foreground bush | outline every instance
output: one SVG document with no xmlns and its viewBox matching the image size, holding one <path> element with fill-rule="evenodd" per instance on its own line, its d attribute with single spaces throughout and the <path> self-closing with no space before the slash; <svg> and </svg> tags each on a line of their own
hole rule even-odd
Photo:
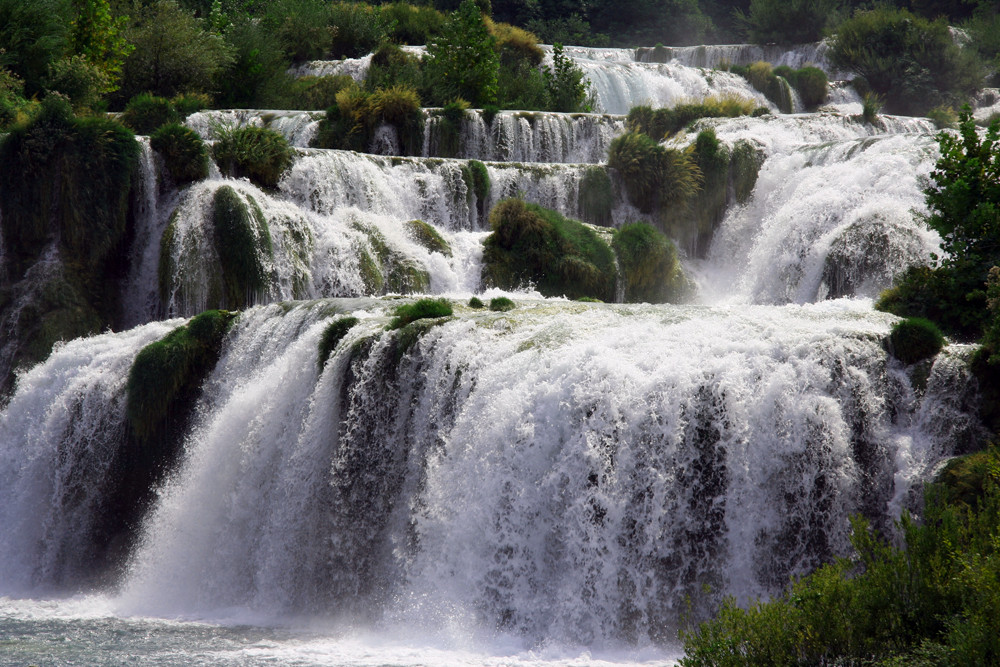
<svg viewBox="0 0 1000 667">
<path fill-rule="evenodd" d="M 758 602 L 743 610 L 731 600 L 725 603 L 716 618 L 683 635 L 686 655 L 680 662 L 684 667 L 738 665 L 862 664 L 900 665 L 923 664 L 978 665 L 997 664 L 1000 659 L 1000 633 L 996 633 L 996 621 L 1000 616 L 1000 459 L 994 449 L 978 462 L 980 491 L 953 493 L 947 486 L 933 485 L 926 490 L 922 522 L 904 514 L 899 525 L 905 547 L 899 549 L 872 532 L 862 518 L 852 521 L 852 554 L 792 584 L 786 592 L 769 602 Z"/>
<path fill-rule="evenodd" d="M 172 178 L 177 185 L 182 185 L 207 178 L 209 174 L 209 162 L 208 153 L 203 141 L 198 133 L 191 129 L 178 123 L 173 123 L 162 126 L 150 136 L 151 147 L 161 155 Z"/>
<path fill-rule="evenodd" d="M 579 222 L 565 218 L 558 213 L 517 199 L 510 199 L 496 204 L 489 216 L 492 232 L 484 242 L 483 277 L 486 285 L 511 290 L 532 285 L 544 296 L 565 296 L 571 299 L 589 296 L 606 301 L 614 301 L 615 273 L 614 256 L 607 244 L 591 229 Z"/>
<path fill-rule="evenodd" d="M 254 126 L 235 128 L 225 128 L 219 131 L 218 138 L 213 147 L 213 155 L 221 171 L 231 177 L 246 177 L 262 187 L 275 188 L 284 172 L 292 163 L 294 152 L 284 137 L 273 130 Z"/>
</svg>

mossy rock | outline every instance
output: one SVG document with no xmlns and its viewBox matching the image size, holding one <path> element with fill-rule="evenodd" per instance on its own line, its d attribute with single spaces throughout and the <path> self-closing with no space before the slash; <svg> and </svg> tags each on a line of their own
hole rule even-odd
<svg viewBox="0 0 1000 667">
<path fill-rule="evenodd" d="M 888 340 L 890 353 L 905 364 L 910 365 L 934 356 L 940 351 L 944 344 L 944 338 L 940 331 L 934 323 L 926 319 L 913 317 L 896 323 L 892 328 Z"/>
<path fill-rule="evenodd" d="M 614 256 L 610 248 L 595 231 L 580 222 L 565 218 L 556 212 L 514 198 L 499 203 L 490 214 L 492 232 L 484 242 L 483 279 L 487 285 L 509 290 L 532 284 L 545 296 L 564 296 L 573 299 L 589 295 L 607 301 L 614 301 L 615 269 Z"/>
<path fill-rule="evenodd" d="M 748 141 L 739 139 L 733 146 L 731 152 L 730 163 L 731 167 L 730 176 L 737 202 L 742 204 L 747 202 L 752 194 L 765 158 L 764 152 Z"/>
<path fill-rule="evenodd" d="M 686 283 L 674 245 L 664 234 L 647 223 L 638 222 L 625 225 L 615 233 L 612 243 L 621 271 L 620 279 L 624 282 L 625 301 L 654 303 L 675 302 L 682 300 L 686 290 Z"/>
<path fill-rule="evenodd" d="M 270 272 L 268 266 L 273 258 L 273 248 L 268 226 L 261 210 L 252 197 L 242 196 L 230 186 L 225 185 L 216 190 L 213 200 L 213 225 L 215 246 L 220 260 L 226 296 L 226 305 L 231 308 L 241 309 L 262 299 L 270 287 Z"/>
<path fill-rule="evenodd" d="M 283 174 L 291 165 L 293 161 L 294 151 L 283 136 L 276 132 L 267 128 L 252 126 L 222 129 L 213 147 L 213 155 L 221 171 L 228 176 L 239 178 L 245 177 L 261 187 L 275 189 Z"/>
<path fill-rule="evenodd" d="M 453 314 L 453 308 L 450 302 L 444 298 L 423 298 L 411 304 L 401 305 L 395 309 L 394 316 L 389 325 L 389 330 L 401 328 L 419 319 L 448 317 Z"/>
<path fill-rule="evenodd" d="M 516 308 L 516 305 L 514 301 L 506 297 L 495 297 L 490 300 L 489 307 L 489 311 L 500 312 L 507 312 Z"/>
<path fill-rule="evenodd" d="M 629 200 L 642 212 L 647 213 L 686 202 L 700 189 L 702 176 L 698 167 L 684 152 L 666 148 L 645 134 L 638 132 L 627 132 L 613 140 L 609 148 L 608 166 L 621 175 Z"/>
<path fill-rule="evenodd" d="M 442 254 L 448 257 L 452 257 L 452 251 L 450 245 L 432 225 L 421 220 L 412 220 L 404 223 L 406 230 L 411 238 L 429 251 Z"/>
<path fill-rule="evenodd" d="M 340 342 L 359 321 L 357 317 L 344 317 L 333 321 L 325 328 L 321 336 L 318 347 L 318 364 L 321 371 L 324 368 L 330 356 Z"/>
<path fill-rule="evenodd" d="M 131 432 L 141 442 L 150 441 L 163 427 L 164 422 L 169 418 L 174 404 L 185 395 L 197 390 L 217 360 L 222 341 L 236 315 L 230 312 L 216 310 L 203 313 L 191 319 L 187 325 L 179 327 L 160 340 L 144 347 L 137 356 L 130 370 L 126 386 L 127 398 L 127 417 Z"/>
<path fill-rule="evenodd" d="M 470 299 L 467 305 L 471 308 L 476 309 L 482 309 L 486 307 L 483 301 L 477 297 L 473 295 Z"/>
<path fill-rule="evenodd" d="M 385 238 L 377 228 L 355 220 L 351 225 L 366 236 L 371 252 L 364 248 L 359 248 L 359 265 L 366 288 L 371 289 L 370 294 L 395 293 L 405 294 L 427 292 L 430 285 L 430 277 L 428 272 L 407 257 L 390 246 Z"/>
<path fill-rule="evenodd" d="M 588 167 L 581 178 L 578 194 L 578 210 L 583 221 L 600 226 L 610 226 L 612 222 L 612 211 L 615 198 L 613 184 L 605 168 L 600 166 Z"/>
</svg>

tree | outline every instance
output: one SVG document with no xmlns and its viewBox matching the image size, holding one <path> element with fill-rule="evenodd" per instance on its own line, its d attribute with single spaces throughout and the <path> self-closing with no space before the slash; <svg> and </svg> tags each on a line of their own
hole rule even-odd
<svg viewBox="0 0 1000 667">
<path fill-rule="evenodd" d="M 557 43 L 553 45 L 553 68 L 544 68 L 543 72 L 549 97 L 549 110 L 561 112 L 577 112 L 590 109 L 586 106 L 589 83 L 584 78 L 584 73 L 574 63 L 572 59 L 564 55 L 562 45 Z"/>
<path fill-rule="evenodd" d="M 24 94 L 29 98 L 43 90 L 43 80 L 47 75 L 49 65 L 64 55 L 69 21 L 69 6 L 66 0 L 0 0 L 0 68 L 5 68 L 24 81 Z"/>
<path fill-rule="evenodd" d="M 124 61 L 136 47 L 125 39 L 125 28 L 127 17 L 112 18 L 108 0 L 72 0 L 75 17 L 71 23 L 70 45 L 74 53 L 82 56 L 104 74 L 106 81 L 101 92 L 111 92 L 117 89 Z"/>
<path fill-rule="evenodd" d="M 425 67 L 432 98 L 439 103 L 461 98 L 478 107 L 496 103 L 498 92 L 499 57 L 495 39 L 489 32 L 479 9 L 473 0 L 464 0 L 458 9 L 450 15 L 439 37 L 428 46 L 428 56 Z"/>
<path fill-rule="evenodd" d="M 137 48 L 124 62 L 120 94 L 126 99 L 144 91 L 165 97 L 172 97 L 183 92 L 205 92 L 213 90 L 216 77 L 232 60 L 231 52 L 222 37 L 206 30 L 201 21 L 179 6 L 175 0 L 157 0 L 144 8 L 130 30 L 129 36 Z"/>
</svg>

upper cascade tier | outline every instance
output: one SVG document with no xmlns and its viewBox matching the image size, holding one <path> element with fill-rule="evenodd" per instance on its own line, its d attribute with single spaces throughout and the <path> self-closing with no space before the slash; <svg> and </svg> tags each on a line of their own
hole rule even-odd
<svg viewBox="0 0 1000 667">
<path fill-rule="evenodd" d="M 766 595 L 845 548 L 850 516 L 861 511 L 883 529 L 890 526 L 921 476 L 954 446 L 975 436 L 975 420 L 963 411 L 973 388 L 960 346 L 938 356 L 919 392 L 883 345 L 893 318 L 857 301 L 778 307 L 621 306 L 519 299 L 510 312 L 474 311 L 455 301 L 453 316 L 386 331 L 390 313 L 401 301 L 368 299 L 279 304 L 245 311 L 232 326 L 183 433 L 184 457 L 147 518 L 123 586 L 119 608 L 144 615 L 212 617 L 238 608 L 271 620 L 311 614 L 340 614 L 434 627 L 441 623 L 504 631 L 535 642 L 671 641 L 680 617 L 701 616 L 721 595 Z M 98 553 L 117 544 L 92 532 L 108 501 L 125 431 L 137 431 L 124 387 L 138 352 L 179 322 L 167 322 L 71 342 L 26 375 L 0 419 L 0 594 L 71 589 L 85 578 Z"/>
</svg>

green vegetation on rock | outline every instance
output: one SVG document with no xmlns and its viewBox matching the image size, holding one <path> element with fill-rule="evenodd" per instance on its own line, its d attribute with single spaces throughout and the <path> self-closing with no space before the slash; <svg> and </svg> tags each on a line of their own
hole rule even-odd
<svg viewBox="0 0 1000 667">
<path fill-rule="evenodd" d="M 213 155 L 221 171 L 231 177 L 246 177 L 261 187 L 276 188 L 280 178 L 293 161 L 294 151 L 283 136 L 270 129 L 253 126 L 231 128 L 222 128 L 213 147 Z"/>
<path fill-rule="evenodd" d="M 607 244 L 591 229 L 582 223 L 565 218 L 558 213 L 518 199 L 510 199 L 498 203 L 490 213 L 491 233 L 484 242 L 483 278 L 486 285 L 511 290 L 531 284 L 545 296 L 564 296 L 573 299 L 583 296 L 594 296 L 605 301 L 614 301 L 615 270 L 613 253 Z"/>
<path fill-rule="evenodd" d="M 394 312 L 394 317 L 388 325 L 389 330 L 399 329 L 419 319 L 450 317 L 453 313 L 453 308 L 450 302 L 444 298 L 423 298 L 411 304 L 399 305 Z"/>
<path fill-rule="evenodd" d="M 660 141 L 683 129 L 696 120 L 703 118 L 732 117 L 751 115 L 758 109 L 753 101 L 736 96 L 724 96 L 722 97 L 707 97 L 699 102 L 685 103 L 669 108 L 654 108 L 640 105 L 631 109 L 626 120 L 626 125 L 629 130 L 642 133 L 655 140 Z"/>
<path fill-rule="evenodd" d="M 389 245 L 382 233 L 376 227 L 355 220 L 351 226 L 364 235 L 368 247 L 359 247 L 359 267 L 368 294 L 395 293 L 405 294 L 427 292 L 430 285 L 430 278 L 428 272 L 411 259 Z"/>
<path fill-rule="evenodd" d="M 335 320 L 328 325 L 324 330 L 321 336 L 318 347 L 318 364 L 321 371 L 324 368 L 328 359 L 339 343 L 347 334 L 359 321 L 357 317 L 344 317 Z"/>
<path fill-rule="evenodd" d="M 475 296 L 474 296 L 469 299 L 468 305 L 470 308 L 477 309 L 482 309 L 486 307 L 482 300 Z"/>
<path fill-rule="evenodd" d="M 407 232 L 414 240 L 429 251 L 439 253 L 449 257 L 452 256 L 452 250 L 448 243 L 432 225 L 421 220 L 412 220 L 404 223 Z"/>
<path fill-rule="evenodd" d="M 613 184 L 605 168 L 601 166 L 591 166 L 586 170 L 581 178 L 578 193 L 578 209 L 582 218 L 586 222 L 600 226 L 611 226 L 612 220 L 612 210 L 615 198 Z"/>
<path fill-rule="evenodd" d="M 198 133 L 191 129 L 178 123 L 171 123 L 160 127 L 150 137 L 150 146 L 161 155 L 172 178 L 177 185 L 182 185 L 207 178 L 209 174 L 209 161 L 208 152 L 203 141 Z"/>
<path fill-rule="evenodd" d="M 701 184 L 702 176 L 698 167 L 684 152 L 666 148 L 648 136 L 640 132 L 630 131 L 614 139 L 609 148 L 608 166 L 620 174 L 630 201 L 641 211 L 646 213 L 686 201 L 697 192 Z"/>
<path fill-rule="evenodd" d="M 120 117 L 121 122 L 139 134 L 151 135 L 155 130 L 164 125 L 179 122 L 179 117 L 169 99 L 145 93 L 134 96 L 129 102 Z"/>
<path fill-rule="evenodd" d="M 687 286 L 674 245 L 664 234 L 647 223 L 638 222 L 625 225 L 615 232 L 612 243 L 620 268 L 626 302 L 675 303 L 684 297 Z"/>
<path fill-rule="evenodd" d="M 500 296 L 502 297 L 495 297 L 490 300 L 489 307 L 489 311 L 500 312 L 507 312 L 516 308 L 515 302 L 509 298 Z"/>
<path fill-rule="evenodd" d="M 944 343 L 944 337 L 934 323 L 924 318 L 908 318 L 893 325 L 889 338 L 889 347 L 891 354 L 904 363 L 909 365 L 934 356 L 940 351 Z"/>
<path fill-rule="evenodd" d="M 230 186 L 224 185 L 216 190 L 213 200 L 213 214 L 212 218 L 215 247 L 220 260 L 225 292 L 225 306 L 238 310 L 254 304 L 264 296 L 270 286 L 270 267 L 273 251 L 269 228 L 261 210 L 252 197 L 242 196 Z"/>
</svg>

